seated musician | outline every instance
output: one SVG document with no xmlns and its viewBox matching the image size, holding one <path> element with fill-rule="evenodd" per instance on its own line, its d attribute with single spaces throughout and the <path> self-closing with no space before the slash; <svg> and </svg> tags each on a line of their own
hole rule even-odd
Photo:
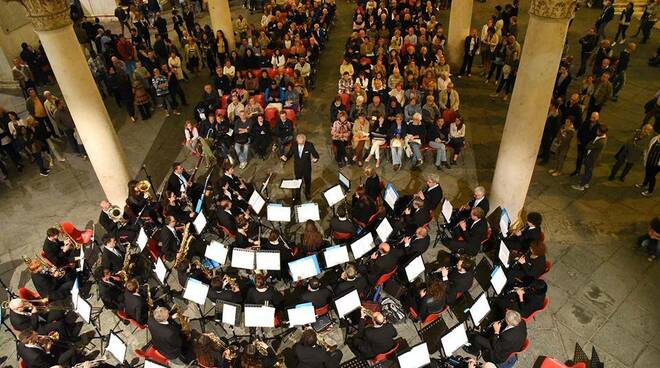
<svg viewBox="0 0 660 368">
<path fill-rule="evenodd" d="M 458 259 L 455 268 L 449 269 L 447 267 L 443 267 L 438 270 L 441 272 L 443 282 L 445 282 L 447 286 L 447 303 L 451 305 L 458 299 L 458 295 L 467 292 L 471 287 L 474 281 L 475 262 L 472 258 L 466 255 L 461 255 Z"/>
<path fill-rule="evenodd" d="M 389 351 L 395 347 L 395 340 L 398 334 L 393 325 L 387 321 L 383 314 L 375 312 L 372 319 L 373 325 L 366 327 L 364 311 L 363 309 L 357 334 L 347 341 L 352 350 L 362 359 L 371 359 L 378 355 Z"/>
<path fill-rule="evenodd" d="M 102 238 L 102 242 L 104 245 L 101 251 L 102 268 L 109 269 L 112 274 L 115 274 L 121 270 L 122 270 L 124 259 L 124 254 L 117 249 L 117 242 L 115 238 L 109 234 L 105 234 Z"/>
<path fill-rule="evenodd" d="M 480 251 L 482 242 L 487 238 L 488 226 L 483 209 L 476 207 L 470 211 L 470 219 L 460 221 L 457 230 L 454 234 L 454 240 L 452 240 L 445 246 L 455 253 L 463 253 L 474 256 Z"/>
<path fill-rule="evenodd" d="M 335 286 L 333 290 L 335 295 L 340 296 L 344 295 L 348 290 L 356 289 L 361 298 L 366 297 L 369 290 L 369 286 L 366 278 L 361 275 L 358 271 L 357 267 L 353 263 L 349 263 L 344 270 L 340 276 L 340 280 Z"/>
<path fill-rule="evenodd" d="M 511 266 L 508 270 L 507 275 L 509 279 L 517 279 L 526 283 L 541 276 L 545 271 L 546 255 L 545 257 L 546 249 L 545 244 L 540 241 L 532 241 L 528 252 L 520 256 Z"/>
<path fill-rule="evenodd" d="M 239 193 L 244 186 L 241 181 L 239 177 L 235 173 L 235 167 L 228 162 L 223 163 L 223 173 L 222 178 L 226 181 L 229 186 L 230 190 L 234 192 Z"/>
<path fill-rule="evenodd" d="M 374 200 L 367 196 L 363 188 L 358 187 L 352 198 L 351 209 L 352 218 L 362 224 L 367 224 L 372 216 L 377 213 L 378 208 Z"/>
<path fill-rule="evenodd" d="M 304 227 L 304 231 L 301 237 L 302 250 L 304 254 L 311 255 L 311 254 L 320 251 L 324 247 L 325 243 L 323 236 L 319 230 L 316 223 L 312 220 L 307 220 Z"/>
<path fill-rule="evenodd" d="M 108 212 L 111 208 L 112 204 L 106 200 L 100 201 L 101 212 L 99 216 L 99 222 L 107 233 L 121 240 L 130 242 L 134 241 L 138 234 L 138 230 L 133 226 L 119 222 L 120 221 L 128 220 L 127 213 L 123 215 L 122 219 L 118 220 L 111 218 Z"/>
<path fill-rule="evenodd" d="M 47 231 L 47 237 L 45 240 L 42 248 L 48 261 L 49 261 L 55 266 L 59 268 L 69 266 L 75 259 L 73 246 L 69 237 L 65 237 L 64 241 L 59 240 L 60 231 L 56 228 L 49 228 Z"/>
<path fill-rule="evenodd" d="M 76 352 L 74 348 L 70 348 L 62 344 L 56 343 L 46 335 L 39 335 L 36 331 L 30 330 L 24 330 L 18 336 L 17 352 L 24 365 L 29 368 L 50 368 L 54 366 L 73 366 L 76 362 Z"/>
<path fill-rule="evenodd" d="M 70 298 L 70 293 L 75 281 L 75 277 L 69 277 L 75 273 L 71 272 L 67 272 L 66 276 L 57 277 L 56 271 L 47 268 L 42 265 L 40 261 L 33 259 L 28 265 L 28 270 L 31 276 L 32 282 L 37 292 L 42 298 L 46 298 L 50 301 L 58 301 L 68 299 Z"/>
<path fill-rule="evenodd" d="M 427 187 L 424 191 L 417 192 L 417 197 L 424 201 L 424 208 L 428 211 L 433 211 L 441 204 L 443 197 L 443 191 L 439 183 L 439 178 L 437 174 L 432 174 L 428 176 L 426 181 Z"/>
<path fill-rule="evenodd" d="M 240 304 L 244 301 L 241 292 L 238 282 L 228 277 L 216 276 L 211 279 L 208 297 L 211 300 L 215 303 L 227 302 L 236 304 Z"/>
<path fill-rule="evenodd" d="M 406 256 L 408 260 L 412 260 L 412 259 L 425 253 L 429 247 L 430 243 L 430 239 L 427 228 L 423 227 L 418 227 L 415 232 L 415 235 L 411 237 L 410 236 L 404 237 L 403 241 L 404 245 L 404 251 Z"/>
<path fill-rule="evenodd" d="M 233 247 L 240 248 L 258 248 L 260 245 L 260 239 L 254 238 L 249 233 L 249 226 L 250 224 L 248 219 L 240 215 L 237 220 L 237 231 L 234 243 L 232 245 Z"/>
<path fill-rule="evenodd" d="M 158 245 L 164 258 L 168 261 L 172 262 L 175 258 L 180 246 L 182 238 L 182 234 L 176 229 L 176 219 L 172 216 L 168 216 L 166 219 L 166 226 L 163 227 L 160 232 L 160 236 Z"/>
<path fill-rule="evenodd" d="M 136 279 L 130 279 L 125 283 L 124 300 L 124 310 L 127 316 L 132 319 L 143 325 L 147 323 L 148 315 L 148 307 L 146 297 L 141 294 L 139 289 L 139 285 Z"/>
<path fill-rule="evenodd" d="M 471 345 L 462 348 L 470 354 L 475 355 L 481 353 L 484 360 L 498 364 L 504 363 L 512 353 L 520 351 L 527 337 L 527 331 L 526 324 L 522 319 L 520 313 L 514 310 L 507 310 L 503 321 L 498 321 L 492 324 L 492 328 L 490 328 L 484 333 L 474 336 L 470 341 Z"/>
<path fill-rule="evenodd" d="M 169 311 L 163 307 L 157 307 L 153 312 L 151 317 L 149 317 L 147 322 L 149 331 L 152 337 L 151 344 L 157 351 L 169 360 L 170 364 L 175 365 L 180 365 L 189 360 L 187 356 L 186 340 L 183 334 L 181 326 L 174 320 L 175 316 L 170 317 Z"/>
<path fill-rule="evenodd" d="M 195 212 L 190 211 L 186 211 L 174 192 L 170 191 L 165 191 L 162 205 L 164 214 L 166 216 L 172 216 L 176 219 L 177 223 L 185 224 L 191 221 L 195 216 Z"/>
<path fill-rule="evenodd" d="M 232 212 L 236 215 L 240 212 L 247 210 L 248 204 L 245 197 L 242 196 L 239 192 L 234 190 L 230 185 L 230 181 L 225 177 L 220 177 L 215 181 L 216 192 L 220 201 L 226 200 L 232 202 Z"/>
<path fill-rule="evenodd" d="M 123 298 L 124 294 L 122 285 L 116 276 L 114 276 L 109 269 L 103 269 L 103 273 L 98 284 L 98 290 L 99 296 L 102 301 L 104 306 L 108 309 L 113 310 L 121 309 L 124 301 Z"/>
<path fill-rule="evenodd" d="M 160 225 L 162 220 L 147 198 L 149 194 L 139 190 L 137 185 L 139 181 L 131 180 L 128 184 L 128 195 L 124 212 L 130 223 L 134 223 L 140 220 L 149 222 L 153 222 Z"/>
<path fill-rule="evenodd" d="M 496 303 L 500 311 L 504 311 L 511 309 L 518 311 L 522 317 L 526 318 L 543 307 L 547 291 L 547 285 L 545 281 L 540 279 L 532 281 L 530 284 L 524 287 L 514 287 L 501 294 Z"/>
<path fill-rule="evenodd" d="M 403 223 L 403 230 L 406 235 L 410 235 L 414 234 L 417 228 L 422 227 L 428 223 L 431 219 L 429 211 L 425 207 L 425 202 L 421 199 L 417 198 L 412 201 L 412 208 L 409 207 L 404 210 L 402 219 Z"/>
<path fill-rule="evenodd" d="M 216 216 L 218 223 L 218 225 L 223 227 L 228 230 L 231 234 L 235 236 L 238 231 L 235 215 L 233 213 L 232 201 L 225 199 L 221 200 L 216 210 Z"/>
<path fill-rule="evenodd" d="M 526 217 L 526 223 L 523 229 L 518 229 L 511 232 L 508 237 L 504 240 L 507 246 L 510 250 L 524 252 L 528 250 L 532 241 L 540 241 L 542 232 L 541 228 L 542 220 L 542 215 L 537 212 L 529 212 Z"/>
<path fill-rule="evenodd" d="M 255 274 L 255 286 L 249 289 L 247 292 L 245 300 L 245 304 L 265 305 L 266 304 L 277 307 L 281 306 L 283 302 L 283 298 L 282 294 L 266 282 L 266 276 L 262 274 Z"/>
<path fill-rule="evenodd" d="M 458 208 L 452 215 L 451 224 L 454 225 L 461 220 L 467 219 L 470 215 L 471 209 L 477 207 L 482 208 L 485 214 L 488 214 L 489 210 L 489 202 L 486 196 L 486 189 L 482 186 L 478 186 L 474 188 L 473 194 L 473 198 L 467 203 Z"/>
<path fill-rule="evenodd" d="M 367 195 L 374 200 L 377 200 L 380 196 L 382 191 L 380 178 L 372 167 L 369 166 L 364 169 L 364 172 L 366 177 L 364 185 L 364 189 L 366 194 Z"/>
<path fill-rule="evenodd" d="M 373 253 L 370 257 L 370 262 L 366 268 L 366 278 L 371 285 L 374 285 L 381 276 L 394 270 L 403 256 L 403 249 L 393 248 L 386 242 L 379 244 L 378 251 Z"/>
<path fill-rule="evenodd" d="M 177 280 L 181 286 L 185 288 L 189 278 L 193 278 L 206 284 L 210 283 L 212 277 L 212 273 L 203 266 L 200 262 L 199 257 L 195 256 L 190 260 L 187 258 L 182 258 L 177 264 L 175 268 L 176 270 Z"/>
<path fill-rule="evenodd" d="M 225 348 L 213 341 L 210 337 L 213 333 L 202 333 L 197 336 L 193 344 L 193 351 L 196 359 L 200 366 L 207 367 L 220 367 L 227 368 L 232 367 L 232 360 L 236 360 L 236 355 L 239 347 L 236 345 L 229 345 L 226 338 L 217 338 L 227 347 Z"/>
<path fill-rule="evenodd" d="M 18 332 L 25 331 L 29 331 L 33 330 L 40 334 L 45 335 L 56 330 L 60 335 L 65 336 L 66 330 L 64 322 L 65 315 L 62 310 L 57 310 L 49 309 L 45 305 L 40 312 L 37 306 L 28 301 L 16 298 L 9 301 L 9 319 L 13 329 Z"/>
<path fill-rule="evenodd" d="M 331 303 L 333 294 L 331 290 L 326 287 L 323 287 L 320 280 L 316 276 L 309 279 L 307 285 L 306 290 L 302 292 L 300 298 L 303 303 L 311 302 L 316 310 L 317 309 L 323 307 Z"/>
<path fill-rule="evenodd" d="M 355 225 L 349 220 L 347 216 L 346 209 L 341 205 L 337 210 L 335 215 L 331 218 L 330 223 L 330 228 L 331 232 L 344 233 L 352 235 L 356 233 Z"/>
<path fill-rule="evenodd" d="M 340 364 L 343 355 L 341 351 L 337 350 L 331 353 L 327 351 L 317 344 L 317 337 L 316 333 L 313 329 L 309 328 L 303 331 L 301 339 L 294 345 L 293 350 L 296 356 L 298 363 L 297 368 L 338 368 Z"/>
<path fill-rule="evenodd" d="M 446 298 L 447 296 L 445 284 L 436 279 L 431 278 L 425 286 L 419 289 L 410 289 L 409 293 L 407 296 L 406 304 L 414 310 L 418 321 L 424 321 L 429 315 L 441 312 L 446 307 Z"/>
</svg>

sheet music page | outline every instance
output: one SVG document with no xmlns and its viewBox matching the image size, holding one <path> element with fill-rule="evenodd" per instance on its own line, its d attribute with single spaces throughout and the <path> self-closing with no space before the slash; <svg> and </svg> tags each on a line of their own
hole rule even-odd
<svg viewBox="0 0 660 368">
<path fill-rule="evenodd" d="M 280 270 L 281 264 L 280 255 L 280 251 L 256 251 L 256 269 L 261 270 Z"/>
<path fill-rule="evenodd" d="M 320 213 L 318 205 L 315 203 L 307 203 L 296 206 L 296 212 L 298 223 L 303 223 L 307 221 L 307 220 L 320 221 Z"/>
<path fill-rule="evenodd" d="M 395 205 L 398 200 L 399 196 L 397 192 L 392 185 L 393 184 L 387 184 L 384 195 L 384 200 L 388 205 L 393 210 Z"/>
<path fill-rule="evenodd" d="M 110 331 L 109 335 L 108 342 L 106 349 L 118 362 L 123 363 L 125 359 L 127 348 L 126 344 L 124 344 L 122 340 L 114 333 Z"/>
<path fill-rule="evenodd" d="M 478 326 L 481 322 L 487 315 L 490 311 L 490 305 L 489 305 L 486 293 L 482 293 L 476 300 L 473 305 L 469 308 L 469 312 L 472 320 L 475 326 Z"/>
<path fill-rule="evenodd" d="M 371 233 L 368 233 L 362 237 L 354 242 L 350 245 L 353 255 L 356 260 L 360 258 L 371 250 L 375 247 L 373 240 L 373 237 Z"/>
<path fill-rule="evenodd" d="M 159 257 L 155 263 L 155 267 L 154 271 L 158 279 L 161 283 L 165 283 L 165 278 L 167 274 L 167 269 L 163 262 Z"/>
<path fill-rule="evenodd" d="M 222 265 L 225 263 L 229 250 L 225 245 L 215 240 L 212 240 L 209 245 L 207 245 L 205 252 L 205 257 L 214 261 Z"/>
<path fill-rule="evenodd" d="M 248 201 L 248 205 L 253 209 L 256 214 L 260 214 L 265 204 L 265 200 L 260 194 L 257 190 L 254 190 L 251 195 Z"/>
<path fill-rule="evenodd" d="M 253 270 L 255 266 L 255 252 L 252 250 L 243 249 L 239 248 L 232 248 L 232 254 L 231 267 L 237 268 L 241 268 L 251 270 Z"/>
<path fill-rule="evenodd" d="M 271 307 L 261 306 L 247 306 L 247 304 L 244 308 L 245 327 L 274 327 L 275 312 L 275 308 Z"/>
<path fill-rule="evenodd" d="M 446 356 L 451 356 L 457 350 L 463 346 L 468 342 L 468 338 L 466 333 L 465 324 L 461 323 L 455 327 L 448 333 L 441 338 L 441 342 L 444 352 Z"/>
<path fill-rule="evenodd" d="M 238 306 L 231 303 L 229 303 L 223 302 L 222 307 L 222 323 L 228 324 L 234 326 L 236 325 L 238 310 Z"/>
<path fill-rule="evenodd" d="M 385 217 L 376 228 L 376 232 L 381 242 L 386 242 L 389 237 L 393 231 L 393 228 L 390 223 L 388 219 Z"/>
<path fill-rule="evenodd" d="M 203 212 L 199 212 L 199 214 L 198 214 L 193 222 L 193 224 L 197 233 L 197 234 L 201 234 L 203 230 L 207 224 L 207 220 Z"/>
<path fill-rule="evenodd" d="M 506 210 L 504 207 L 501 211 L 500 219 L 499 223 L 500 229 L 501 234 L 502 232 L 503 237 L 507 237 L 510 224 L 510 219 Z"/>
<path fill-rule="evenodd" d="M 326 265 L 328 268 L 348 262 L 349 262 L 349 258 L 348 247 L 344 245 L 338 245 L 331 247 L 325 248 L 323 251 L 324 256 Z"/>
<path fill-rule="evenodd" d="M 91 316 L 91 312 L 92 308 L 90 304 L 79 295 L 78 294 L 77 301 L 75 311 L 86 323 L 90 323 Z"/>
<path fill-rule="evenodd" d="M 442 213 L 445 220 L 445 223 L 449 223 L 450 219 L 453 212 L 453 207 L 449 201 L 448 200 L 444 200 L 442 207 Z"/>
<path fill-rule="evenodd" d="M 510 252 L 508 248 L 504 242 L 500 240 L 500 246 L 498 254 L 498 257 L 502 264 L 507 268 L 509 268 Z"/>
<path fill-rule="evenodd" d="M 302 179 L 286 179 L 282 180 L 280 188 L 285 189 L 298 189 L 301 187 L 302 183 Z"/>
<path fill-rule="evenodd" d="M 497 266 L 493 272 L 493 273 L 491 277 L 491 284 L 493 287 L 496 293 L 499 295 L 506 284 L 507 280 L 507 278 L 503 269 L 501 266 Z"/>
<path fill-rule="evenodd" d="M 327 202 L 329 207 L 332 207 L 343 200 L 345 196 L 344 192 L 341 186 L 342 185 L 335 185 L 329 189 L 324 192 L 323 191 L 324 198 L 325 198 Z"/>
<path fill-rule="evenodd" d="M 309 324 L 316 322 L 315 310 L 311 302 L 297 305 L 293 308 L 287 309 L 287 312 L 290 326 L 297 326 Z"/>
<path fill-rule="evenodd" d="M 337 312 L 338 316 L 341 318 L 355 310 L 361 307 L 361 302 L 357 290 L 354 290 L 349 293 L 335 300 L 335 305 Z"/>
<path fill-rule="evenodd" d="M 274 204 L 272 203 L 267 205 L 267 219 L 272 222 L 291 222 L 291 207 L 282 206 L 281 204 Z"/>
<path fill-rule="evenodd" d="M 422 256 L 420 255 L 412 260 L 405 268 L 406 275 L 409 282 L 412 282 L 418 277 L 425 271 L 425 266 L 423 262 Z"/>
<path fill-rule="evenodd" d="M 423 343 L 414 347 L 409 351 L 403 354 L 398 357 L 399 367 L 402 368 L 418 368 L 423 367 L 430 364 L 430 358 L 427 343 Z"/>
<path fill-rule="evenodd" d="M 183 298 L 194 302 L 202 306 L 205 304 L 208 293 L 209 287 L 210 286 L 196 279 L 188 277 L 187 281 L 186 286 L 184 291 Z"/>
<path fill-rule="evenodd" d="M 338 176 L 339 181 L 348 191 L 350 188 L 350 180 L 344 175 L 340 172 L 339 171 Z"/>
<path fill-rule="evenodd" d="M 320 272 L 320 268 L 317 259 L 316 255 L 312 255 L 289 263 L 290 272 L 294 281 L 304 279 L 318 275 Z"/>
<path fill-rule="evenodd" d="M 140 250 L 142 251 L 147 244 L 148 238 L 145 231 L 144 232 L 144 228 L 140 228 L 140 229 L 137 240 L 137 246 L 138 244 Z"/>
</svg>

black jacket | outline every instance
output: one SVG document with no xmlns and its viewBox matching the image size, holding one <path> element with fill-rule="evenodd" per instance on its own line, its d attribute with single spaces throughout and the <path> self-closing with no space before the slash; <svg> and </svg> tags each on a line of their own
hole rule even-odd
<svg viewBox="0 0 660 368">
<path fill-rule="evenodd" d="M 330 227 L 331 231 L 335 231 L 335 232 L 355 234 L 356 230 L 354 225 L 351 221 L 347 219 L 342 221 L 338 217 L 334 216 L 330 221 Z"/>
<path fill-rule="evenodd" d="M 223 208 L 219 207 L 216 213 L 217 218 L 219 225 L 220 225 L 226 228 L 233 234 L 237 234 L 238 230 L 236 220 L 233 214 L 227 212 Z"/>
<path fill-rule="evenodd" d="M 417 306 L 416 310 L 420 321 L 424 321 L 430 314 L 437 313 L 441 312 L 445 307 L 447 303 L 446 299 L 446 295 L 444 295 L 440 298 L 434 298 L 428 295 L 418 300 Z"/>
<path fill-rule="evenodd" d="M 37 313 L 29 315 L 19 314 L 10 309 L 9 314 L 10 323 L 14 330 L 18 331 L 33 330 L 37 330 L 39 323 L 39 317 Z"/>
<path fill-rule="evenodd" d="M 329 304 L 332 300 L 332 292 L 327 288 L 323 287 L 316 291 L 312 291 L 306 290 L 302 293 L 301 298 L 302 302 L 311 302 L 315 308 L 320 308 L 324 306 Z"/>
<path fill-rule="evenodd" d="M 117 255 L 105 247 L 103 247 L 101 252 L 102 261 L 102 265 L 103 269 L 109 269 L 113 274 L 116 273 L 122 269 L 124 258 L 122 254 L 117 250 L 117 252 L 121 255 Z"/>
<path fill-rule="evenodd" d="M 367 276 L 368 280 L 371 284 L 375 284 L 379 277 L 385 274 L 394 270 L 394 268 L 398 266 L 399 261 L 403 255 L 404 251 L 401 249 L 395 248 L 391 248 L 390 252 L 385 255 L 380 256 L 372 263 L 368 269 Z"/>
<path fill-rule="evenodd" d="M 424 208 L 431 211 L 436 209 L 441 202 L 443 198 L 443 192 L 441 186 L 438 184 L 437 186 L 431 189 L 426 189 L 423 194 L 424 194 Z"/>
<path fill-rule="evenodd" d="M 148 329 L 152 336 L 152 344 L 162 355 L 171 360 L 178 358 L 182 355 L 183 340 L 181 334 L 181 327 L 171 320 L 166 324 L 162 324 L 156 321 L 153 317 L 149 317 L 148 322 Z"/>
<path fill-rule="evenodd" d="M 53 366 L 58 364 L 56 357 L 52 355 L 47 353 L 43 350 L 39 348 L 33 347 L 29 347 L 19 342 L 17 350 L 19 356 L 20 356 L 27 368 L 49 368 Z"/>
<path fill-rule="evenodd" d="M 373 358 L 375 355 L 384 353 L 392 349 L 395 345 L 395 340 L 397 333 L 393 325 L 389 323 L 386 323 L 382 326 L 377 328 L 372 326 L 361 329 L 359 333 L 362 333 L 364 346 L 358 348 L 362 351 L 370 358 Z M 360 323 L 360 327 L 363 327 L 363 323 Z"/>
<path fill-rule="evenodd" d="M 520 351 L 527 337 L 526 323 L 522 320 L 519 325 L 515 327 L 505 331 L 505 326 L 503 325 L 499 335 L 493 335 L 491 338 L 491 342 L 493 349 L 491 352 L 491 361 L 497 364 L 505 362 L 511 353 Z"/>
<path fill-rule="evenodd" d="M 160 232 L 159 245 L 161 251 L 167 260 L 173 260 L 177 253 L 179 248 L 182 235 L 177 232 L 177 236 L 175 237 L 171 230 L 167 227 L 163 227 Z"/>
<path fill-rule="evenodd" d="M 448 278 L 446 291 L 447 295 L 447 304 L 453 304 L 456 300 L 457 293 L 464 293 L 468 291 L 471 287 L 473 283 L 474 279 L 474 271 L 470 271 L 463 273 L 461 273 L 454 269 L 448 274 Z"/>
<path fill-rule="evenodd" d="M 361 297 L 366 296 L 369 290 L 369 286 L 366 278 L 359 274 L 354 280 L 341 280 L 334 288 L 334 294 L 338 296 L 346 295 L 348 291 L 352 289 L 356 289 Z"/>
<path fill-rule="evenodd" d="M 430 238 L 428 235 L 423 238 L 419 238 L 415 237 L 411 240 L 410 245 L 404 249 L 405 255 L 410 259 L 414 258 L 423 254 L 429 248 L 430 242 Z"/>
<path fill-rule="evenodd" d="M 167 190 L 172 191 L 178 197 L 180 197 L 182 193 L 181 190 L 181 185 L 182 185 L 181 181 L 178 176 L 173 173 L 172 173 L 169 178 L 167 184 Z M 190 175 L 186 172 L 185 171 L 181 174 L 186 180 L 190 180 Z"/>
<path fill-rule="evenodd" d="M 148 309 L 147 305 L 146 300 L 143 296 L 139 295 L 134 295 L 128 291 L 124 291 L 124 310 L 129 317 L 134 320 L 141 324 L 146 324 L 148 319 Z"/>
<path fill-rule="evenodd" d="M 484 197 L 479 203 L 476 207 L 483 209 L 485 214 L 488 214 L 490 208 L 489 206 L 489 202 L 487 197 Z M 476 201 L 477 200 L 473 199 L 467 203 L 470 208 L 471 209 L 475 207 L 474 204 Z"/>
<path fill-rule="evenodd" d="M 301 177 L 311 175 L 312 165 L 312 158 L 317 159 L 320 157 L 314 146 L 311 142 L 305 142 L 303 148 L 303 152 L 302 156 L 299 155 L 298 146 L 297 142 L 293 142 L 286 156 L 289 160 L 293 155 L 294 159 L 294 172 L 297 177 Z"/>
<path fill-rule="evenodd" d="M 298 368 L 336 368 L 340 366 L 337 361 L 332 359 L 329 353 L 317 345 L 311 346 L 306 346 L 299 342 L 295 344 L 293 349 L 298 361 Z"/>
<path fill-rule="evenodd" d="M 55 266 L 60 267 L 66 266 L 69 262 L 67 255 L 60 249 L 64 244 L 63 242 L 58 240 L 52 241 L 46 238 L 43 245 L 43 250 L 47 259 L 55 265 Z"/>
</svg>

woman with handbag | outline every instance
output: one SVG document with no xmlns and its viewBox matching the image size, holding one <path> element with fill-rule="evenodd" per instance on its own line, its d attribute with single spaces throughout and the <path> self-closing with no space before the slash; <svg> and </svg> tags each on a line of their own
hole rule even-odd
<svg viewBox="0 0 660 368">
<path fill-rule="evenodd" d="M 551 146 L 551 151 L 555 153 L 553 168 L 548 172 L 555 177 L 561 175 L 562 169 L 568 153 L 572 140 L 575 135 L 574 123 L 573 119 L 570 115 L 565 121 L 564 125 L 560 129 Z"/>
<path fill-rule="evenodd" d="M 402 157 L 403 153 L 404 138 L 406 134 L 406 128 L 403 122 L 403 118 L 402 114 L 397 114 L 394 123 L 390 129 L 389 134 L 390 144 L 392 159 L 393 166 L 395 171 L 399 170 L 401 166 Z"/>
</svg>

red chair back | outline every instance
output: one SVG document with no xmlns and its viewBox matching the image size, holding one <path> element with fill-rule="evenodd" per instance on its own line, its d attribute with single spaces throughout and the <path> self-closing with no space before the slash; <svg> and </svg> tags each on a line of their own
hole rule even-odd
<svg viewBox="0 0 660 368">
<path fill-rule="evenodd" d="M 229 95 L 223 95 L 222 97 L 221 95 L 220 108 L 223 109 L 227 109 L 228 103 Z"/>
<path fill-rule="evenodd" d="M 544 232 L 541 231 L 539 239 L 542 243 L 543 242 L 545 241 L 545 237 Z"/>
<path fill-rule="evenodd" d="M 274 128 L 277 122 L 278 117 L 279 113 L 277 109 L 272 107 L 270 108 L 266 108 L 264 112 L 264 118 L 269 124 L 271 128 Z"/>
<path fill-rule="evenodd" d="M 226 108 L 218 108 L 220 109 L 216 109 L 215 114 L 217 119 L 220 120 L 221 117 L 225 117 L 226 115 Z"/>
<path fill-rule="evenodd" d="M 295 123 L 295 122 L 297 118 L 295 111 L 291 109 L 284 109 L 285 113 L 286 111 L 286 116 L 288 120 L 290 120 Z"/>
<path fill-rule="evenodd" d="M 263 109 L 264 107 L 265 109 L 266 105 L 263 94 L 259 94 L 252 97 L 252 98 L 262 106 Z"/>
<path fill-rule="evenodd" d="M 523 320 L 527 323 L 528 323 L 535 318 L 538 314 L 546 309 L 548 309 L 547 308 L 549 304 L 549 299 L 546 297 L 544 300 L 543 306 L 539 309 L 534 312 L 529 316 L 525 318 L 523 316 Z"/>
<path fill-rule="evenodd" d="M 333 231 L 332 234 L 332 238 L 335 240 L 340 240 L 338 241 L 346 240 L 350 239 L 353 235 L 352 233 L 340 232 Z"/>
<path fill-rule="evenodd" d="M 376 221 L 378 217 L 378 213 L 376 213 L 369 217 L 367 224 L 365 225 L 367 226 L 371 225 L 374 221 Z"/>
<path fill-rule="evenodd" d="M 370 362 L 372 365 L 385 360 L 389 358 L 391 356 L 395 354 L 399 347 L 399 343 L 397 342 L 396 342 L 394 347 L 385 353 L 377 354 Z"/>
<path fill-rule="evenodd" d="M 317 317 L 322 316 L 328 313 L 330 309 L 330 304 L 327 304 L 323 306 L 318 308 L 315 308 L 315 314 Z"/>
<path fill-rule="evenodd" d="M 394 266 L 396 267 L 391 271 L 380 276 L 377 281 L 375 286 L 377 287 L 382 285 L 386 282 L 395 274 L 398 269 L 398 266 Z"/>
<path fill-rule="evenodd" d="M 40 299 L 42 298 L 37 292 L 23 287 L 24 288 L 19 288 L 18 293 L 19 298 L 25 300 L 31 300 Z"/>
<path fill-rule="evenodd" d="M 513 352 L 508 356 L 507 361 L 514 355 L 516 355 L 522 353 L 527 350 L 530 344 L 530 340 L 528 339 L 526 339 L 523 344 L 519 352 Z"/>
<path fill-rule="evenodd" d="M 544 357 L 544 358 L 539 367 L 540 368 L 587 368 L 587 364 L 584 362 L 579 362 L 569 366 L 552 358 L 548 357 Z"/>
<path fill-rule="evenodd" d="M 117 310 L 117 316 L 122 320 L 128 321 L 132 325 L 140 329 L 146 329 L 148 325 L 145 325 L 141 324 L 135 320 L 130 318 L 126 313 L 124 310 Z"/>
<path fill-rule="evenodd" d="M 158 259 L 160 255 L 160 251 L 158 247 L 157 243 L 154 239 L 150 239 L 147 241 L 147 245 L 150 255 L 155 263 Z"/>
<path fill-rule="evenodd" d="M 289 67 L 288 67 L 286 68 L 285 69 L 285 74 L 289 76 L 289 77 L 293 77 L 294 75 L 294 69 Z"/>
<path fill-rule="evenodd" d="M 275 68 L 271 68 L 267 70 L 269 77 L 269 78 L 273 79 L 277 74 L 278 70 Z"/>
<path fill-rule="evenodd" d="M 230 231 L 229 229 L 222 225 L 220 225 L 218 226 L 222 229 L 226 236 L 233 238 L 235 238 L 236 234 Z"/>
<path fill-rule="evenodd" d="M 27 366 L 22 359 L 19 362 L 19 368 L 27 368 Z"/>
<path fill-rule="evenodd" d="M 93 237 L 93 231 L 90 229 L 82 230 L 78 230 L 72 223 L 68 222 L 64 222 L 60 224 L 63 231 L 73 238 L 76 242 L 82 244 L 86 244 L 90 242 Z"/>
<path fill-rule="evenodd" d="M 152 346 L 150 346 L 146 351 L 138 349 L 134 351 L 136 356 L 146 359 L 150 360 L 160 365 L 169 366 L 169 360 L 165 357 Z"/>
<path fill-rule="evenodd" d="M 446 305 L 441 311 L 434 313 L 429 314 L 422 322 L 423 325 L 426 325 L 431 323 L 438 319 L 442 313 L 446 311 L 449 307 Z"/>
</svg>

